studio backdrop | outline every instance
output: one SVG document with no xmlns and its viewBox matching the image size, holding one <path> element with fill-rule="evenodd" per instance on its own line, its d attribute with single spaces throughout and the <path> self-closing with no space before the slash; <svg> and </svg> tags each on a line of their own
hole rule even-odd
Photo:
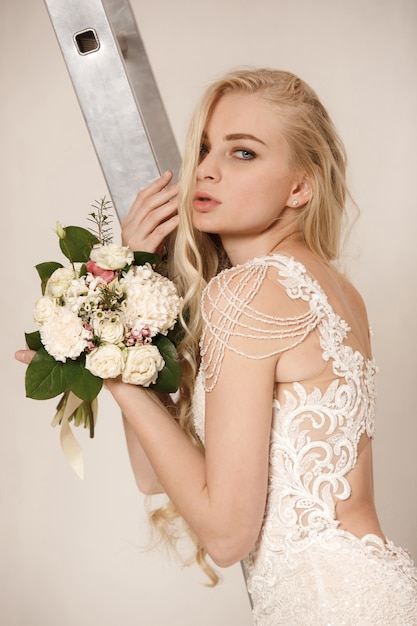
<svg viewBox="0 0 417 626">
<path fill-rule="evenodd" d="M 13 359 L 14 350 L 24 346 L 24 331 L 34 331 L 33 304 L 40 294 L 35 264 L 59 257 L 55 223 L 87 225 L 86 218 L 95 200 L 109 194 L 44 4 L 42 0 L 8 0 L 0 3 L 0 35 L 1 254 L 2 258 L 1 323 L 0 524 L 0 622 L 8 626 L 226 626 L 251 626 L 250 610 L 239 564 L 221 572 L 223 583 L 213 591 L 204 586 L 205 579 L 198 567 L 184 568 L 161 549 L 147 550 L 149 538 L 145 499 L 136 489 L 125 448 L 120 412 L 106 390 L 99 395 L 99 417 L 94 441 L 83 431 L 76 433 L 84 453 L 85 477 L 82 482 L 66 463 L 60 449 L 58 430 L 50 427 L 56 400 L 40 402 L 24 398 L 24 367 Z M 187 124 L 197 98 L 211 81 L 229 69 L 244 66 L 269 66 L 294 71 L 313 86 L 332 115 L 348 151 L 350 189 L 362 212 L 352 234 L 346 257 L 347 271 L 367 301 L 376 358 L 379 366 L 376 437 L 374 444 L 376 499 L 383 530 L 396 543 L 408 548 L 417 559 L 417 482 L 416 337 L 417 203 L 415 194 L 417 129 L 414 116 L 417 109 L 417 7 L 415 0 L 258 0 L 213 0 L 209 3 L 192 0 L 130 0 L 177 143 L 181 152 Z M 119 238 L 119 226 L 114 218 L 115 240 Z"/>
</svg>

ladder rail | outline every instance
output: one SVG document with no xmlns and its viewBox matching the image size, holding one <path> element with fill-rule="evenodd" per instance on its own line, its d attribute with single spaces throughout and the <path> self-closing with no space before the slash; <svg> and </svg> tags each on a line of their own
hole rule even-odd
<svg viewBox="0 0 417 626">
<path fill-rule="evenodd" d="M 82 112 L 108 187 L 120 223 L 127 214 L 138 191 L 165 170 L 170 169 L 178 176 L 181 159 L 169 121 L 128 0 L 44 0 Z"/>
</svg>

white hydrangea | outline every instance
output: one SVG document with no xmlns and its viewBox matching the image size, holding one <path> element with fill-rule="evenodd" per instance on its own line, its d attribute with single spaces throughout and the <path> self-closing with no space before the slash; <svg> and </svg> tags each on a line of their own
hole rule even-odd
<svg viewBox="0 0 417 626">
<path fill-rule="evenodd" d="M 178 316 L 181 300 L 173 283 L 168 279 L 153 271 L 149 263 L 142 266 L 133 266 L 120 282 L 125 291 L 127 297 L 123 304 L 123 309 L 126 323 L 139 333 L 143 328 L 150 327 L 152 337 L 159 333 L 166 335 L 168 331 L 174 326 Z"/>
<path fill-rule="evenodd" d="M 164 368 L 165 362 L 156 346 L 149 344 L 145 344 L 127 348 L 127 354 L 126 363 L 122 375 L 122 380 L 127 383 L 144 386 L 146 387 L 156 382 L 160 371 Z"/>
<path fill-rule="evenodd" d="M 81 319 L 74 313 L 66 307 L 56 307 L 56 313 L 45 321 L 41 327 L 40 332 L 41 340 L 48 353 L 56 359 L 54 360 L 65 362 L 67 358 L 74 359 L 78 357 L 86 348 L 92 336 L 91 332 L 85 328 Z"/>
</svg>

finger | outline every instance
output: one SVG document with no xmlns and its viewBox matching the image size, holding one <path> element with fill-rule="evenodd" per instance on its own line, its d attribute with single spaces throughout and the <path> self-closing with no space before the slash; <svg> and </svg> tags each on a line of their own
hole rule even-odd
<svg viewBox="0 0 417 626">
<path fill-rule="evenodd" d="M 150 252 L 158 254 L 159 256 L 163 256 L 163 247 L 167 238 L 178 226 L 179 222 L 179 218 L 177 214 L 174 214 L 163 222 L 159 223 L 149 235 L 144 239 L 140 238 L 136 238 L 134 242 L 132 241 L 135 250 L 140 250 L 144 252 Z"/>
<path fill-rule="evenodd" d="M 171 198 L 168 202 L 152 210 L 143 217 L 141 224 L 141 232 L 150 236 L 163 224 L 178 214 L 178 203 L 177 198 Z"/>
<path fill-rule="evenodd" d="M 158 209 L 160 206 L 169 202 L 170 198 L 164 196 L 161 198 L 156 194 L 149 198 L 145 198 L 139 193 L 136 200 L 125 219 L 122 222 L 122 239 L 127 246 L 130 240 L 134 240 L 137 233 L 140 233 L 143 239 L 146 239 L 149 234 L 153 229 L 158 220 L 157 216 L 151 217 L 154 211 Z"/>
<path fill-rule="evenodd" d="M 179 217 L 176 213 L 168 219 L 158 224 L 148 238 L 148 242 L 152 242 L 153 249 L 157 250 L 164 244 L 167 237 L 178 227 L 179 221 Z"/>
<path fill-rule="evenodd" d="M 35 351 L 31 350 L 20 350 L 16 351 L 14 356 L 16 360 L 25 364 L 29 364 L 33 358 L 36 353 Z"/>
<path fill-rule="evenodd" d="M 164 205 L 172 200 L 176 200 L 178 195 L 179 189 L 179 183 L 175 183 L 168 186 L 156 194 L 153 198 L 153 204 L 158 207 Z"/>
<path fill-rule="evenodd" d="M 139 190 L 134 205 L 138 201 L 142 201 L 150 197 L 153 197 L 157 194 L 164 191 L 172 180 L 173 176 L 172 172 L 168 170 L 168 171 L 163 174 L 148 185 L 140 190 Z"/>
<path fill-rule="evenodd" d="M 159 230 L 159 226 L 177 214 L 178 210 L 178 202 L 177 198 L 178 188 L 178 182 L 160 192 L 156 192 L 153 196 L 146 199 L 139 193 L 136 201 L 128 215 L 122 223 L 122 239 L 123 245 L 127 245 L 132 249 L 151 252 L 155 252 L 163 242 L 160 237 Z M 167 227 L 162 229 L 163 238 L 177 226 L 175 219 L 171 228 L 171 222 Z"/>
<path fill-rule="evenodd" d="M 125 225 L 131 222 L 141 223 L 142 220 L 146 218 L 148 214 L 176 198 L 179 190 L 179 186 L 177 183 L 163 188 L 147 188 L 139 192 L 123 224 Z"/>
<path fill-rule="evenodd" d="M 167 186 L 172 182 L 173 178 L 173 173 L 171 170 L 167 170 L 158 178 L 154 181 L 155 184 L 160 186 L 160 190 Z"/>
<path fill-rule="evenodd" d="M 162 223 L 178 213 L 178 202 L 176 197 L 168 199 L 168 201 L 149 212 L 143 219 L 142 226 L 143 224 L 144 229 L 150 233 Z"/>
<path fill-rule="evenodd" d="M 157 188 L 162 189 L 165 187 L 172 181 L 173 177 L 173 172 L 170 170 L 168 170 L 163 173 L 157 178 L 148 185 L 147 188 L 151 188 L 153 187 Z"/>
</svg>

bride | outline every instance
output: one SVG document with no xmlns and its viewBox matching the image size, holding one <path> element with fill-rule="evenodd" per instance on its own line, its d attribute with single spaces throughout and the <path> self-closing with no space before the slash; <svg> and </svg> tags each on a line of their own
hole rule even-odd
<svg viewBox="0 0 417 626">
<path fill-rule="evenodd" d="M 323 105 L 309 86 L 289 72 L 262 69 L 230 73 L 210 87 L 201 99 L 190 126 L 179 184 L 171 185 L 169 172 L 140 192 L 123 226 L 123 243 L 133 249 L 154 251 L 168 244 L 168 271 L 183 296 L 183 337 L 179 349 L 183 375 L 177 404 L 148 390 L 111 379 L 105 383 L 123 412 L 130 458 L 139 488 L 147 493 L 165 492 L 172 504 L 154 513 L 154 521 L 169 533 L 174 513 L 183 519 L 196 544 L 196 558 L 215 583 L 217 575 L 205 558 L 206 553 L 221 568 L 243 560 L 255 625 L 417 624 L 417 572 L 408 554 L 385 537 L 374 508 L 372 474 L 372 439 L 375 428 L 375 371 L 365 306 L 357 290 L 337 268 L 340 235 L 345 216 L 345 151 Z M 16 358 L 28 363 L 31 351 L 19 351 Z"/>
</svg>

